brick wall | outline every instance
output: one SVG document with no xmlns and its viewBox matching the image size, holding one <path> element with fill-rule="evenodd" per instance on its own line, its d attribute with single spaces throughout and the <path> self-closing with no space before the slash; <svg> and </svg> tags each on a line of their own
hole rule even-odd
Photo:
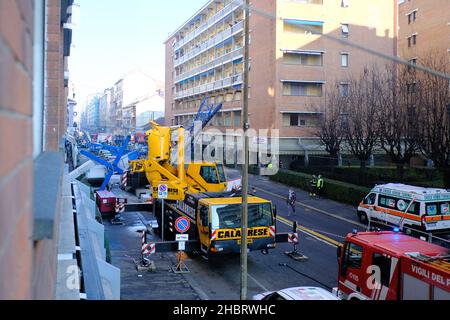
<svg viewBox="0 0 450 320">
<path fill-rule="evenodd" d="M 47 66 L 46 68 L 47 80 L 45 113 L 46 123 L 44 128 L 45 142 L 44 150 L 51 151 L 57 151 L 60 140 L 66 129 L 66 98 L 63 84 L 64 80 L 63 38 L 63 29 L 61 25 L 61 5 L 59 0 L 47 0 L 47 39 L 46 62 Z"/>
<path fill-rule="evenodd" d="M 59 217 L 55 216 L 52 239 L 32 239 L 35 204 L 33 204 L 33 102 L 32 98 L 33 88 L 33 46 L 34 0 L 0 0 L 0 299 L 53 299 L 55 295 L 57 246 Z M 61 23 L 61 0 L 46 0 L 46 34 L 46 79 L 44 115 L 44 136 L 45 140 L 44 151 L 58 151 L 60 141 L 66 129 L 66 109 L 67 93 L 64 86 L 63 30 Z M 59 212 L 59 198 L 56 205 L 56 212 Z"/>
<path fill-rule="evenodd" d="M 32 274 L 33 244 L 31 240 L 32 226 L 32 172 L 33 168 L 32 147 L 32 71 L 33 7 L 33 0 L 0 0 L 0 159 L 0 299 L 27 299 L 32 298 L 31 280 Z"/>
</svg>

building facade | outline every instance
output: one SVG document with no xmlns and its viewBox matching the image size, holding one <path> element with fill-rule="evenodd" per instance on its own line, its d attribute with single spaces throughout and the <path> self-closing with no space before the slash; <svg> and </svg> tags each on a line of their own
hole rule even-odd
<svg viewBox="0 0 450 320">
<path fill-rule="evenodd" d="M 359 48 L 363 47 L 389 55 L 397 56 L 396 37 L 397 2 L 393 0 L 376 0 L 356 1 L 334 0 L 279 0 L 273 1 L 253 0 L 250 21 L 250 55 L 249 104 L 250 124 L 253 129 L 280 129 L 280 154 L 288 156 L 301 155 L 307 152 L 323 152 L 316 137 L 317 128 L 321 118 L 322 110 L 321 101 L 326 89 L 338 82 L 345 93 L 347 80 L 353 75 L 359 75 L 365 68 L 389 63 Z M 223 103 L 223 110 L 212 120 L 212 125 L 222 130 L 241 127 L 244 17 L 243 1 L 220 0 L 209 1 L 187 21 L 180 26 L 166 41 L 166 123 L 170 125 L 189 124 L 203 101 L 213 104 Z"/>
<path fill-rule="evenodd" d="M 61 184 L 64 162 L 64 154 L 61 150 L 61 140 L 66 130 L 67 120 L 67 58 L 70 54 L 71 32 L 67 25 L 70 19 L 70 8 L 74 2 L 69 0 L 25 0 L 21 1 L 3 0 L 0 3 L 0 137 L 0 241 L 0 299 L 51 299 L 55 298 L 59 220 L 61 205 Z"/>
<path fill-rule="evenodd" d="M 399 55 L 403 58 L 413 63 L 419 62 L 427 59 L 431 56 L 447 56 L 447 60 L 450 61 L 450 1 L 444 0 L 399 0 L 399 39 L 398 43 L 399 49 Z"/>
</svg>

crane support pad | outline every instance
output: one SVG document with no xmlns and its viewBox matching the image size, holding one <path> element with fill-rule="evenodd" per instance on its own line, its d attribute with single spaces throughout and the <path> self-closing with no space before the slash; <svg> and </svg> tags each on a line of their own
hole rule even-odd
<svg viewBox="0 0 450 320">
<path fill-rule="evenodd" d="M 275 242 L 278 243 L 288 243 L 289 241 L 289 233 L 277 233 L 275 237 Z"/>
<path fill-rule="evenodd" d="M 156 253 L 169 252 L 177 252 L 179 247 L 179 242 L 177 241 L 167 241 L 163 242 L 156 242 Z M 191 240 L 185 242 L 185 252 L 189 252 L 198 251 L 200 250 L 200 244 L 198 240 Z"/>
</svg>

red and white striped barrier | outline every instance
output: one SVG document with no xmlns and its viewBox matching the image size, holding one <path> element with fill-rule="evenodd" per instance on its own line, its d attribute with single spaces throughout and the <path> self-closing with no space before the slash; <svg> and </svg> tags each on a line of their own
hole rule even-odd
<svg viewBox="0 0 450 320">
<path fill-rule="evenodd" d="M 213 241 L 217 239 L 217 231 L 214 231 L 211 236 L 211 241 Z"/>
<path fill-rule="evenodd" d="M 127 185 L 127 177 L 128 171 L 124 171 L 124 172 L 121 177 L 121 185 L 122 187 L 126 187 Z"/>
<path fill-rule="evenodd" d="M 156 253 L 156 244 L 154 243 L 147 243 L 142 246 L 142 252 L 143 256 L 151 255 Z"/>
<path fill-rule="evenodd" d="M 115 210 L 116 214 L 120 214 L 125 212 L 125 204 L 122 200 L 122 199 L 117 198 L 116 201 Z"/>
<path fill-rule="evenodd" d="M 292 243 L 297 244 L 299 243 L 298 237 L 298 233 L 289 233 L 288 236 L 288 243 Z"/>
<path fill-rule="evenodd" d="M 276 235 L 276 228 L 275 226 L 271 226 L 269 229 L 269 233 L 271 237 L 275 237 Z"/>
</svg>

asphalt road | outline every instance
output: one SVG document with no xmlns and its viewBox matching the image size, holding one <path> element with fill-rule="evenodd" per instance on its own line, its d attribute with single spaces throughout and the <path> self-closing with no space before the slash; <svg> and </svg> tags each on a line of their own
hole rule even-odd
<svg viewBox="0 0 450 320">
<path fill-rule="evenodd" d="M 318 286 L 329 290 L 337 284 L 337 270 L 336 245 L 344 239 L 345 235 L 354 229 L 363 230 L 356 217 L 355 208 L 325 199 L 315 200 L 309 198 L 308 194 L 300 190 L 296 190 L 298 202 L 295 215 L 288 216 L 287 211 L 286 198 L 289 188 L 281 184 L 271 182 L 265 177 L 250 176 L 250 185 L 256 187 L 258 196 L 271 200 L 278 209 L 277 232 L 286 232 L 292 230 L 292 221 L 298 221 L 300 242 L 298 250 L 309 258 L 305 261 L 295 261 L 286 255 L 285 251 L 292 251 L 293 246 L 289 244 L 280 244 L 267 255 L 257 252 L 250 252 L 248 260 L 248 294 L 249 298 L 258 293 L 296 286 Z M 105 230 L 109 238 L 113 264 L 121 269 L 122 287 L 122 299 L 137 299 L 160 300 L 166 299 L 181 300 L 234 300 L 239 299 L 240 281 L 240 262 L 239 255 L 218 256 L 207 260 L 197 255 L 189 255 L 185 261 L 191 273 L 185 274 L 175 274 L 169 271 L 176 261 L 175 254 L 157 254 L 150 257 L 156 264 L 156 272 L 137 272 L 133 260 L 139 261 L 141 236 L 137 231 L 143 229 L 143 222 L 152 219 L 150 213 L 125 213 L 125 226 L 113 226 L 106 223 Z M 240 172 L 228 169 L 227 174 L 230 179 L 237 177 Z M 153 241 L 159 241 L 156 235 Z"/>
</svg>

